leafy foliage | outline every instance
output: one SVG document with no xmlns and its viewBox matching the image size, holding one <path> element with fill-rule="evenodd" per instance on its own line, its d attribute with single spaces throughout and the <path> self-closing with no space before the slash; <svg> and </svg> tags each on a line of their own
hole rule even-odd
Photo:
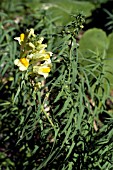
<svg viewBox="0 0 113 170">
<path fill-rule="evenodd" d="M 17 11 L 15 7 L 19 3 L 15 1 L 8 2 L 4 0 L 2 3 L 1 21 L 0 34 L 1 32 L 0 40 L 1 44 L 0 61 L 0 111 L 1 109 L 0 118 L 1 141 L 0 150 L 1 169 L 13 170 L 28 169 L 38 170 L 43 169 L 56 169 L 60 170 L 83 169 L 94 169 L 109 170 L 113 168 L 113 138 L 112 140 L 113 130 L 112 128 L 113 122 L 112 114 L 110 114 L 106 107 L 106 103 L 110 95 L 110 81 L 107 81 L 107 75 L 105 70 L 104 51 L 110 55 L 111 53 L 112 34 L 107 37 L 105 33 L 101 30 L 94 29 L 87 32 L 83 36 L 79 42 L 77 42 L 78 37 L 80 36 L 81 30 L 85 20 L 83 15 L 79 12 L 77 15 L 73 14 L 73 20 L 62 21 L 60 26 L 56 25 L 57 18 L 51 16 L 51 12 L 54 8 L 48 11 L 42 9 L 44 2 L 34 0 L 29 2 L 28 0 L 19 2 L 20 6 Z M 35 29 L 37 36 L 44 37 L 44 41 L 48 46 L 48 51 L 53 51 L 52 62 L 52 68 L 48 78 L 46 80 L 42 77 L 31 77 L 26 75 L 26 72 L 20 72 L 16 66 L 14 66 L 14 60 L 19 57 L 20 53 L 19 47 L 13 38 L 20 35 L 19 34 L 32 27 Z M 7 2 L 10 6 L 8 16 L 6 13 L 9 9 L 3 4 Z M 40 88 L 36 86 L 38 82 L 42 82 L 43 84 Z M 99 54 L 95 49 L 95 45 L 98 45 Z M 89 39 L 89 34 L 94 36 L 93 40 Z M 107 83 L 107 89 L 103 87 L 105 82 Z M 64 5 L 68 3 L 66 1 L 60 5 Z M 89 54 L 89 51 L 87 49 L 94 51 Z M 81 57 L 79 51 L 83 52 Z M 73 4 L 70 0 L 70 6 Z M 99 36 L 98 42 L 97 40 L 97 36 Z M 82 50 L 86 50 L 85 54 Z M 61 3 L 59 0 L 57 3 Z M 29 18 L 27 17 L 29 13 Z"/>
<path fill-rule="evenodd" d="M 91 9 L 92 11 L 95 7 L 92 3 L 88 2 L 84 2 L 83 0 L 83 2 L 70 0 L 61 0 L 63 1 L 57 0 L 56 2 L 52 0 L 47 1 L 49 2 L 43 0 L 44 4 L 43 4 L 42 8 L 46 9 L 52 16 L 52 17 L 56 19 L 56 23 L 59 25 L 60 25 L 64 24 L 63 25 L 67 23 L 71 20 L 72 20 L 72 19 L 71 15 L 76 14 L 80 12 L 83 12 L 86 17 L 90 16 L 91 14 Z"/>
<path fill-rule="evenodd" d="M 93 56 L 97 55 L 97 60 L 99 60 L 103 59 L 104 61 L 103 69 L 105 70 L 105 77 L 107 77 L 110 82 L 111 86 L 111 91 L 112 89 L 113 79 L 112 75 L 113 73 L 112 69 L 113 61 L 112 39 L 113 35 L 112 33 L 107 37 L 106 33 L 102 30 L 101 29 L 93 28 L 94 29 L 89 29 L 89 30 L 85 32 L 81 39 L 79 43 L 80 45 L 79 52 L 79 56 L 85 56 L 85 57 L 90 59 Z M 88 64 L 88 61 L 85 61 L 84 64 Z M 105 81 L 104 79 L 105 89 L 107 85 L 106 85 Z M 83 65 L 83 61 L 81 61 L 82 63 Z M 89 37 L 93 36 L 92 37 L 92 38 Z"/>
</svg>

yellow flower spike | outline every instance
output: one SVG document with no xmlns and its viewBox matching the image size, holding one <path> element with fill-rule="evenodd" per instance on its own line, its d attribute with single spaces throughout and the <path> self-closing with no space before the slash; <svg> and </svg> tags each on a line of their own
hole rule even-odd
<svg viewBox="0 0 113 170">
<path fill-rule="evenodd" d="M 24 71 L 27 70 L 27 69 L 29 65 L 29 60 L 26 58 L 22 58 L 20 59 L 15 59 L 14 64 L 18 66 L 20 71 Z"/>
<path fill-rule="evenodd" d="M 38 41 L 37 40 L 36 36 L 34 33 L 34 29 L 32 27 L 29 31 L 28 29 L 25 34 L 23 33 L 20 34 L 20 37 L 15 37 L 14 39 L 18 41 L 21 46 L 20 50 L 23 51 L 19 54 L 21 54 L 21 58 L 19 59 L 15 59 L 14 64 L 19 67 L 20 72 L 21 71 L 24 71 L 28 69 L 29 65 L 29 61 L 30 61 L 31 67 L 33 70 L 33 72 L 29 72 L 28 74 L 33 74 L 33 73 L 44 76 L 45 79 L 48 75 L 51 69 L 51 65 L 52 66 L 50 57 L 51 57 L 53 53 L 46 50 L 47 44 L 42 44 L 42 43 L 44 39 L 43 37 L 40 37 Z M 27 57 L 24 57 L 25 56 Z"/>
</svg>

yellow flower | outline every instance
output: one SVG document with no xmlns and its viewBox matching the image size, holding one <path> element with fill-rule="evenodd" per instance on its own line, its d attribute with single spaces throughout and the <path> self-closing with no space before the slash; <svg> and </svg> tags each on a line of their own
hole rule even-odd
<svg viewBox="0 0 113 170">
<path fill-rule="evenodd" d="M 80 28 L 84 28 L 84 26 L 82 25 L 80 25 Z"/>
<path fill-rule="evenodd" d="M 23 32 L 22 34 L 21 32 L 20 37 L 15 37 L 14 39 L 18 41 L 21 46 L 21 42 L 23 42 L 25 38 L 25 34 Z"/>
<path fill-rule="evenodd" d="M 48 60 L 44 62 L 44 63 L 39 66 L 33 66 L 33 71 L 34 73 L 38 73 L 39 75 L 43 75 L 45 79 L 46 78 L 47 78 L 50 71 L 51 65 L 51 61 L 49 58 Z"/>
<path fill-rule="evenodd" d="M 23 41 L 24 41 L 25 35 L 23 32 L 21 35 L 20 33 L 20 40 Z"/>
<path fill-rule="evenodd" d="M 46 78 L 48 77 L 48 75 L 49 71 L 50 73 L 50 67 L 44 66 L 34 66 L 33 68 L 33 72 L 36 73 L 40 74 L 38 75 L 43 75 L 45 79 Z"/>
<path fill-rule="evenodd" d="M 52 56 L 53 53 L 51 52 L 47 52 L 44 50 L 40 50 L 42 51 L 38 51 L 33 54 L 33 53 L 27 56 L 28 59 L 36 60 L 37 62 L 40 61 L 45 61 L 51 58 L 49 57 Z"/>
<path fill-rule="evenodd" d="M 29 32 L 28 37 L 29 39 L 31 36 L 35 37 L 36 35 L 34 33 L 34 29 L 32 27 Z"/>
<path fill-rule="evenodd" d="M 27 69 L 29 65 L 29 60 L 26 58 L 22 58 L 20 59 L 15 59 L 14 64 L 18 66 L 20 71 L 24 71 L 27 70 Z"/>
<path fill-rule="evenodd" d="M 33 49 L 35 49 L 35 45 L 33 43 L 29 42 L 29 46 Z"/>
<path fill-rule="evenodd" d="M 18 41 L 21 47 L 20 50 L 21 50 L 20 54 L 21 58 L 19 59 L 15 59 L 14 64 L 18 66 L 20 71 L 24 71 L 28 69 L 30 63 L 32 70 L 33 68 L 33 72 L 29 72 L 28 74 L 32 74 L 34 73 L 39 75 L 43 75 L 45 79 L 47 77 L 51 69 L 51 61 L 50 57 L 51 57 L 53 53 L 46 50 L 47 44 L 42 44 L 42 43 L 44 39 L 43 37 L 39 38 L 37 42 L 37 36 L 34 34 L 34 30 L 32 27 L 31 29 L 26 31 L 24 35 L 24 33 L 20 34 L 20 37 L 15 37 L 14 39 Z"/>
<path fill-rule="evenodd" d="M 37 42 L 38 44 L 42 44 L 42 43 L 44 39 L 42 36 Z"/>
<path fill-rule="evenodd" d="M 50 56 L 52 56 L 53 53 L 52 52 L 48 52 L 48 50 L 46 53 L 46 51 L 42 49 L 42 50 L 39 51 L 39 53 L 43 55 L 44 54 L 48 55 L 47 54 Z"/>
<path fill-rule="evenodd" d="M 47 44 L 37 44 L 36 42 L 36 47 L 37 51 L 39 51 L 44 50 L 47 46 Z"/>
</svg>

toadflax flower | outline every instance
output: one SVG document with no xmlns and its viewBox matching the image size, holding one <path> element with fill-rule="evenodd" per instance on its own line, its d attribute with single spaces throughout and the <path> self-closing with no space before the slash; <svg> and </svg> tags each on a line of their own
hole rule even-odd
<svg viewBox="0 0 113 170">
<path fill-rule="evenodd" d="M 36 62 L 37 60 L 37 62 L 41 61 L 45 61 L 49 59 L 50 59 L 51 55 L 52 57 L 52 52 L 47 52 L 44 50 L 42 50 L 38 52 L 37 50 L 34 54 L 32 54 L 28 55 L 27 57 L 28 59 L 32 59 L 32 61 Z"/>
<path fill-rule="evenodd" d="M 25 37 L 25 35 L 26 34 L 22 33 L 21 32 L 20 37 L 15 37 L 14 39 L 18 41 L 20 45 L 22 45 L 20 44 L 24 41 Z"/>
<path fill-rule="evenodd" d="M 14 64 L 18 66 L 20 71 L 24 71 L 28 69 L 29 63 L 29 59 L 25 58 L 21 58 L 19 59 L 15 59 Z"/>
<path fill-rule="evenodd" d="M 39 65 L 33 66 L 33 73 L 38 73 L 39 75 L 43 75 L 45 79 L 46 78 L 47 78 L 49 73 L 51 69 L 51 60 L 50 59 L 46 60 L 43 64 Z"/>
<path fill-rule="evenodd" d="M 40 37 L 38 40 L 37 37 L 34 33 L 34 29 L 32 27 L 31 29 L 26 31 L 24 35 L 24 33 L 20 34 L 20 37 L 15 37 L 14 39 L 18 41 L 20 45 L 20 59 L 15 59 L 14 64 L 18 66 L 20 71 L 24 71 L 28 69 L 28 73 L 29 75 L 34 74 L 37 76 L 41 75 L 45 78 L 47 77 L 51 69 L 51 61 L 50 57 L 51 57 L 53 53 L 49 51 L 46 50 L 47 44 L 44 44 L 42 43 L 44 39 L 43 37 Z M 30 64 L 30 73 L 28 68 L 29 67 Z"/>
<path fill-rule="evenodd" d="M 29 32 L 28 37 L 29 39 L 31 36 L 35 37 L 36 35 L 34 33 L 34 29 L 32 27 Z"/>
</svg>

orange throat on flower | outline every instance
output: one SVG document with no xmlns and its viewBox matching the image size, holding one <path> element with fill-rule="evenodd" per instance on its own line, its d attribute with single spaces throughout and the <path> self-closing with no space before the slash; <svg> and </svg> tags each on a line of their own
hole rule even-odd
<svg viewBox="0 0 113 170">
<path fill-rule="evenodd" d="M 27 69 L 29 65 L 29 60 L 25 58 L 21 58 L 20 61 Z"/>
</svg>

